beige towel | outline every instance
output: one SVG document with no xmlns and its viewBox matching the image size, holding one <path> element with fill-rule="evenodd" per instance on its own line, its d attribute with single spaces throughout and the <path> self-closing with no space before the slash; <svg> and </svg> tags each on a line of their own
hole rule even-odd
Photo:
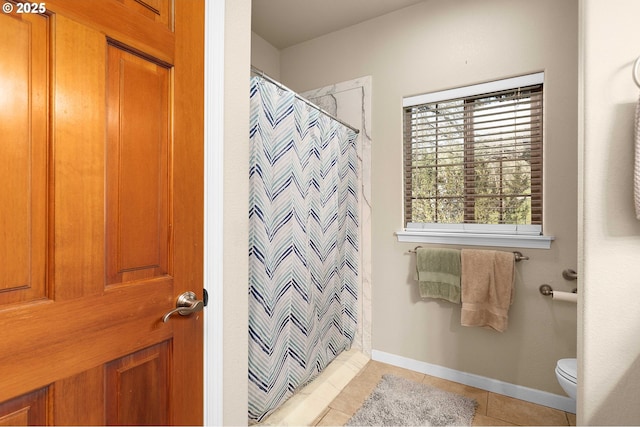
<svg viewBox="0 0 640 427">
<path fill-rule="evenodd" d="M 462 249 L 461 254 L 462 284 L 461 297 L 462 302 L 461 325 L 466 326 L 474 326 L 489 327 L 501 332 L 507 330 L 508 316 L 508 310 L 513 300 L 514 294 L 515 261 L 513 253 L 498 251 L 474 250 Z"/>
<path fill-rule="evenodd" d="M 640 99 L 636 107 L 634 140 L 635 138 L 635 152 L 634 175 L 634 201 L 636 217 L 638 219 L 640 219 Z"/>
</svg>

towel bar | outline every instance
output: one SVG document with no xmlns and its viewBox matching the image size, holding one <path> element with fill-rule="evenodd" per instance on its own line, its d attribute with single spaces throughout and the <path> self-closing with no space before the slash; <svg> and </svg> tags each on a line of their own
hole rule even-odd
<svg viewBox="0 0 640 427">
<path fill-rule="evenodd" d="M 521 252 L 517 251 L 513 251 L 515 262 L 519 262 L 524 260 L 528 260 L 530 259 L 529 257 L 522 254 Z M 423 247 L 421 246 L 416 246 L 413 250 L 409 250 L 408 253 L 415 253 L 418 251 L 416 250 Z"/>
<path fill-rule="evenodd" d="M 518 262 L 525 260 L 529 260 L 529 257 L 524 255 L 521 252 L 517 251 L 512 252 L 514 253 L 515 261 Z"/>
</svg>

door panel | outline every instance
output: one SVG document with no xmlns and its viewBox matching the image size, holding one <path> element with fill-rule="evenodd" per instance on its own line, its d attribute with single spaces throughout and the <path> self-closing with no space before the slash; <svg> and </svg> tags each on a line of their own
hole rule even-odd
<svg viewBox="0 0 640 427">
<path fill-rule="evenodd" d="M 135 11 L 151 19 L 168 27 L 172 24 L 171 3 L 167 0 L 120 0 L 127 8 Z"/>
<path fill-rule="evenodd" d="M 4 140 L 15 142 L 11 144 L 0 143 L 0 182 L 13 184 L 11 191 L 3 192 L 3 203 L 11 209 L 0 209 L 0 224 L 3 224 L 2 244 L 0 248 L 0 259 L 4 261 L 0 273 L 0 305 L 37 300 L 47 297 L 45 277 L 46 236 L 47 166 L 47 103 L 48 21 L 47 16 L 0 14 L 0 40 L 11 40 L 11 43 L 0 43 L 0 134 Z"/>
<path fill-rule="evenodd" d="M 47 388 L 29 393 L 0 404 L 0 426 L 35 425 L 43 425 L 46 423 L 47 395 Z"/>
<path fill-rule="evenodd" d="M 107 425 L 165 425 L 169 423 L 170 418 L 168 401 L 170 397 L 168 379 L 169 353 L 170 343 L 164 342 L 109 363 L 106 368 L 107 410 Z"/>
<path fill-rule="evenodd" d="M 172 180 L 170 175 L 169 140 L 169 69 L 148 60 L 110 45 L 107 52 L 108 60 L 108 82 L 107 105 L 108 112 L 107 195 L 107 260 L 108 266 L 107 283 L 112 284 L 163 276 L 168 274 L 168 257 L 170 245 L 169 184 Z"/>
<path fill-rule="evenodd" d="M 4 331 L 0 348 L 0 423 L 15 425 L 42 424 L 82 425 L 125 424 L 202 424 L 202 312 L 187 316 L 173 316 L 165 325 L 160 318 L 175 306 L 177 296 L 189 289 L 202 296 L 203 29 L 203 1 L 135 0 L 48 0 L 44 14 L 0 14 L 0 92 L 0 169 L 5 201 L 0 207 L 0 263 L 0 330 Z"/>
</svg>

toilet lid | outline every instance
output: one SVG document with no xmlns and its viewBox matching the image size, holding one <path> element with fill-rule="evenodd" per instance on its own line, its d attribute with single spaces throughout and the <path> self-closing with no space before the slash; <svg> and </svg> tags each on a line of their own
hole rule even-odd
<svg viewBox="0 0 640 427">
<path fill-rule="evenodd" d="M 557 362 L 557 369 L 561 375 L 570 381 L 575 382 L 577 381 L 577 358 L 568 358 L 566 359 L 562 359 Z"/>
</svg>

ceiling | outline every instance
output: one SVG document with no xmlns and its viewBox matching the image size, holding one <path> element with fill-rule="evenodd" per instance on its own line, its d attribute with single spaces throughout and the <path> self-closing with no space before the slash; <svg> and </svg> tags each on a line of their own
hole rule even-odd
<svg viewBox="0 0 640 427">
<path fill-rule="evenodd" d="M 280 50 L 288 47 L 359 23 L 423 1 L 424 0 L 252 0 L 252 30 L 261 37 Z"/>
</svg>

